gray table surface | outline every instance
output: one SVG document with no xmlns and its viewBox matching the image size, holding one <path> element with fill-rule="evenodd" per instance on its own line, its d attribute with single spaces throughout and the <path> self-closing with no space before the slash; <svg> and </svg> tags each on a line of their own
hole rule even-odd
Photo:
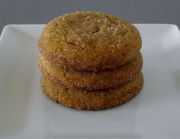
<svg viewBox="0 0 180 139">
<path fill-rule="evenodd" d="M 180 0 L 0 0 L 0 32 L 6 24 L 39 24 L 45 23 L 49 20 L 56 16 L 61 15 L 68 12 L 83 10 L 94 11 L 98 11 L 110 13 L 114 15 L 119 16 L 125 19 L 129 20 L 134 23 L 165 23 L 176 24 L 180 27 Z"/>
</svg>

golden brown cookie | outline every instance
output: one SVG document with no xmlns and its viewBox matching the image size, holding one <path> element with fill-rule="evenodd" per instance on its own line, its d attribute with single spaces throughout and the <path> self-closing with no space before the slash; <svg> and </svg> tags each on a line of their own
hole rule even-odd
<svg viewBox="0 0 180 139">
<path fill-rule="evenodd" d="M 142 67 L 142 63 L 143 63 L 141 54 L 139 54 L 136 59 L 125 65 L 124 66 L 117 69 L 107 71 L 93 72 L 74 71 L 70 70 L 66 70 L 58 67 L 52 64 L 52 62 L 51 62 L 46 59 L 41 55 L 39 61 L 39 66 L 43 74 L 48 74 L 48 78 L 51 80 L 57 80 L 67 88 L 73 88 L 71 87 L 79 88 L 83 88 L 87 90 L 99 90 L 113 88 L 119 86 L 128 82 L 133 79 L 136 74 L 139 73 Z"/>
<path fill-rule="evenodd" d="M 47 96 L 49 98 L 63 105 L 78 109 L 91 110 L 100 110 L 110 108 L 124 103 L 128 101 L 138 94 L 143 85 L 143 77 L 142 73 L 139 73 L 134 80 L 118 88 L 101 91 L 89 91 L 78 89 L 68 89 L 58 84 L 58 85 L 54 82 L 50 81 L 46 76 L 42 76 L 41 81 L 41 86 L 44 92 Z"/>
<path fill-rule="evenodd" d="M 127 63 L 135 58 L 139 52 L 141 47 L 141 38 L 139 33 L 135 26 L 124 20 L 109 14 L 102 13 L 96 12 L 74 12 L 57 17 L 50 21 L 45 27 L 40 37 L 39 42 L 39 48 L 41 53 L 49 60 L 50 60 L 59 67 L 62 67 L 68 69 L 82 70 L 91 71 L 95 71 L 115 68 L 123 65 Z"/>
</svg>

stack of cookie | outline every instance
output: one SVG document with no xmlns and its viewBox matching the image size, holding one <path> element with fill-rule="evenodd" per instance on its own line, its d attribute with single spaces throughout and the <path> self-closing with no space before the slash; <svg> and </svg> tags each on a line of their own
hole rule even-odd
<svg viewBox="0 0 180 139">
<path fill-rule="evenodd" d="M 143 76 L 141 71 L 143 60 L 140 52 L 141 46 L 141 38 L 139 32 L 133 25 L 126 21 L 118 18 L 111 15 L 97 12 L 77 12 L 68 14 L 54 18 L 46 25 L 39 39 L 39 47 L 40 51 L 39 66 L 42 72 L 41 85 L 43 90 L 47 97 L 57 102 L 76 109 L 97 110 L 105 109 L 122 104 L 126 102 L 138 94 L 143 85 Z"/>
</svg>

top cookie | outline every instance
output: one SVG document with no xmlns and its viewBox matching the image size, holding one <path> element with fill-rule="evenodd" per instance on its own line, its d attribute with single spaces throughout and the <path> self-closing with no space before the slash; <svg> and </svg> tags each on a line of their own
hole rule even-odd
<svg viewBox="0 0 180 139">
<path fill-rule="evenodd" d="M 118 67 L 123 65 L 134 59 L 139 53 L 141 46 L 141 38 L 139 33 L 137 29 L 133 25 L 126 21 L 114 16 L 108 14 L 96 12 L 74 12 L 57 17 L 50 21 L 45 27 L 40 37 L 39 41 L 39 45 L 40 51 L 45 57 L 53 62 L 58 66 L 68 69 L 81 70 L 92 71 L 96 71 L 110 69 Z"/>
</svg>

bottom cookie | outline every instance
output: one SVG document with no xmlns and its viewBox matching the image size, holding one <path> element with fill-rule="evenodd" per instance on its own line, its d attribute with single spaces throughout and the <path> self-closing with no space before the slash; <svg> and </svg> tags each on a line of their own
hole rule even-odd
<svg viewBox="0 0 180 139">
<path fill-rule="evenodd" d="M 89 110 L 100 110 L 109 108 L 117 106 L 124 103 L 128 101 L 138 94 L 141 89 L 143 85 L 143 77 L 142 73 L 139 73 L 134 80 L 120 87 L 113 89 L 106 90 L 100 91 L 89 91 L 78 89 L 71 88 L 69 89 L 59 85 L 56 85 L 56 82 L 53 82 L 48 79 L 49 78 L 44 75 L 42 76 L 41 81 L 41 86 L 43 90 L 47 97 L 63 105 L 78 109 Z"/>
</svg>

